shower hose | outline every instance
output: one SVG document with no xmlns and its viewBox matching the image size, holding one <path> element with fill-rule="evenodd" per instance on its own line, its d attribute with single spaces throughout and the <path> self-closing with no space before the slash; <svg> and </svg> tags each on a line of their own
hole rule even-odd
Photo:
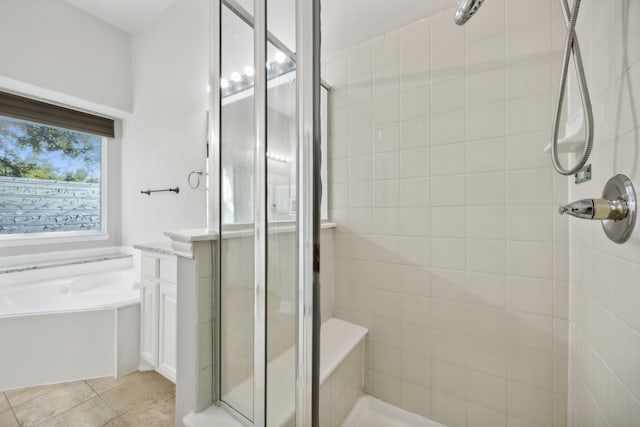
<svg viewBox="0 0 640 427">
<path fill-rule="evenodd" d="M 591 152 L 593 143 L 593 113 L 584 71 L 578 40 L 575 32 L 575 28 L 581 0 L 575 0 L 573 6 L 573 10 L 570 10 L 567 0 L 560 0 L 565 21 L 568 28 L 566 42 L 564 49 L 559 91 L 554 118 L 551 148 L 551 156 L 554 169 L 559 173 L 563 175 L 574 175 L 584 167 L 587 162 Z M 584 148 L 580 159 L 571 169 L 566 169 L 561 165 L 558 155 L 558 142 L 559 124 L 565 93 L 568 69 L 570 57 L 572 57 L 576 71 L 578 87 L 582 104 L 582 111 L 584 116 L 585 136 Z"/>
</svg>

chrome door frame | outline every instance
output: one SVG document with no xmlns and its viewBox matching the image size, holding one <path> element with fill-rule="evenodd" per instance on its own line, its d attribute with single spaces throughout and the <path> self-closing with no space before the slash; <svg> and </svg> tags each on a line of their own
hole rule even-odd
<svg viewBox="0 0 640 427">
<path fill-rule="evenodd" d="M 321 159 L 320 120 L 321 85 L 320 68 L 320 0 L 296 0 L 296 52 L 292 57 L 296 59 L 298 140 L 297 149 L 297 199 L 296 230 L 297 252 L 296 371 L 296 425 L 300 427 L 317 426 L 319 417 L 319 382 L 320 294 L 319 289 L 320 247 L 320 211 L 321 193 L 320 170 Z M 216 324 L 214 328 L 214 402 L 228 409 L 247 425 L 266 426 L 267 404 L 267 320 L 266 316 L 267 298 L 267 164 L 266 160 L 267 128 L 267 82 L 266 55 L 267 39 L 282 48 L 276 38 L 267 31 L 267 0 L 254 0 L 254 17 L 242 16 L 245 20 L 251 18 L 254 34 L 254 106 L 255 110 L 254 223 L 254 410 L 252 423 L 242 415 L 221 401 L 221 352 L 220 343 L 221 312 L 220 308 L 222 219 L 221 214 L 221 94 L 220 90 L 221 44 L 221 9 L 224 2 L 238 13 L 234 0 L 212 0 L 212 23 L 210 52 L 209 141 L 207 153 L 207 166 L 209 170 L 208 207 L 213 206 L 212 212 L 207 212 L 207 227 L 215 230 L 218 236 L 214 263 L 216 270 L 216 283 L 214 289 L 214 305 Z"/>
<path fill-rule="evenodd" d="M 254 403 L 253 420 L 255 426 L 266 426 L 267 378 L 267 357 L 266 346 L 267 320 L 266 316 L 267 298 L 267 241 L 268 235 L 267 220 L 267 85 L 266 51 L 267 45 L 267 0 L 254 0 L 254 83 L 254 129 L 255 133 L 254 158 L 254 346 L 253 350 L 254 374 Z"/>
<path fill-rule="evenodd" d="M 298 135 L 297 186 L 297 235 L 298 257 L 296 265 L 297 269 L 297 294 L 296 363 L 296 427 L 318 427 L 319 421 L 320 305 L 320 216 L 321 188 L 320 171 L 321 153 L 320 124 L 321 86 L 320 67 L 320 0 L 296 0 L 296 51 Z"/>
</svg>

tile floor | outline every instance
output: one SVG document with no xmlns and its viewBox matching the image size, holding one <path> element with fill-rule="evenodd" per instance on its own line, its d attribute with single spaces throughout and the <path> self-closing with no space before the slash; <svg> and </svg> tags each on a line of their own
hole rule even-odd
<svg viewBox="0 0 640 427">
<path fill-rule="evenodd" d="M 0 394 L 0 427 L 32 426 L 97 427 L 153 426 L 157 427 L 174 426 L 175 412 L 175 385 L 154 371 L 149 372 L 135 372 L 119 379 L 109 377 L 52 385 L 12 390 Z"/>
</svg>

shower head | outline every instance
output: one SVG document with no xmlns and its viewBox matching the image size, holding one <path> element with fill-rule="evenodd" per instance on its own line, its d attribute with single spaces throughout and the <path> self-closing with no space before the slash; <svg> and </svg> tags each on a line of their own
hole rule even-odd
<svg viewBox="0 0 640 427">
<path fill-rule="evenodd" d="M 476 12 L 482 4 L 484 0 L 457 0 L 457 4 L 455 13 L 454 20 L 457 25 L 462 25 L 466 23 Z"/>
</svg>

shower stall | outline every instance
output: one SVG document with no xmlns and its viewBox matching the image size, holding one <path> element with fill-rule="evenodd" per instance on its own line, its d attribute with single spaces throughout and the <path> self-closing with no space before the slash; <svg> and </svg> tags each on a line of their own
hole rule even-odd
<svg viewBox="0 0 640 427">
<path fill-rule="evenodd" d="M 213 404 L 242 425 L 269 426 L 512 426 L 565 427 L 580 412 L 576 405 L 593 384 L 583 379 L 588 371 L 579 355 L 569 358 L 570 338 L 588 352 L 585 322 L 600 289 L 583 288 L 584 273 L 570 271 L 569 264 L 586 265 L 593 254 L 570 237 L 567 214 L 602 221 L 607 236 L 620 243 L 632 238 L 636 192 L 619 167 L 601 199 L 592 198 L 566 205 L 571 196 L 591 197 L 602 189 L 590 183 L 577 188 L 564 175 L 576 175 L 576 181 L 605 183 L 604 171 L 588 166 L 589 153 L 599 160 L 603 149 L 593 137 L 599 114 L 591 110 L 586 70 L 597 61 L 593 54 L 594 39 L 588 37 L 582 59 L 576 33 L 595 19 L 592 6 L 583 11 L 587 24 L 576 19 L 580 1 L 570 9 L 567 1 L 461 0 L 430 15 L 340 49 L 320 52 L 320 0 L 214 0 L 211 51 L 208 175 L 208 226 L 216 231 L 214 250 Z M 601 242 L 598 221 L 570 224 Z M 593 99 L 602 101 L 603 89 L 596 82 Z M 578 71 L 575 80 L 568 71 L 572 57 Z"/>
<path fill-rule="evenodd" d="M 223 0 L 214 2 L 214 19 L 209 158 L 212 175 L 210 186 L 211 221 L 218 234 L 215 264 L 214 399 L 240 422 L 250 425 L 341 425 L 356 399 L 340 396 L 350 404 L 341 417 L 322 416 L 338 397 L 328 392 L 320 404 L 319 325 L 334 317 L 368 329 L 366 343 L 349 364 L 362 385 L 355 396 L 364 391 L 393 405 L 452 426 L 465 425 L 471 416 L 498 417 L 502 414 L 544 425 L 562 401 L 561 377 L 564 334 L 562 297 L 566 278 L 557 260 L 566 259 L 565 226 L 552 214 L 552 205 L 567 198 L 541 148 L 535 154 L 532 147 L 547 138 L 548 116 L 529 109 L 549 109 L 552 88 L 529 89 L 524 82 L 529 66 L 551 71 L 553 49 L 506 60 L 508 23 L 493 29 L 484 23 L 498 7 L 487 3 L 466 27 L 454 26 L 451 9 L 382 39 L 371 47 L 366 44 L 319 61 L 317 11 L 295 8 L 309 2 L 243 1 Z M 550 414 L 507 411 L 507 398 L 550 400 Z M 539 378 L 530 378 L 526 363 L 538 359 Z M 322 219 L 335 221 L 336 227 L 321 231 L 316 229 Z M 515 218 L 529 218 L 534 230 L 522 225 Z M 473 395 L 486 387 L 495 392 L 485 397 Z M 329 83 L 320 84 L 321 64 Z M 541 289 L 546 298 L 527 298 Z"/>
</svg>

